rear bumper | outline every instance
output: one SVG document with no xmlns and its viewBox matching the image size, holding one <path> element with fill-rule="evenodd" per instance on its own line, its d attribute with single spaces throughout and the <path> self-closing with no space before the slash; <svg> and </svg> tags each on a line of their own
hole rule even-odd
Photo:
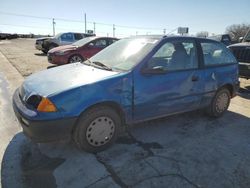
<svg viewBox="0 0 250 188">
<path fill-rule="evenodd" d="M 36 142 L 46 142 L 62 140 L 69 139 L 71 136 L 72 131 L 74 126 L 77 119 L 76 117 L 72 118 L 65 118 L 45 120 L 32 120 L 32 118 L 34 118 L 39 115 L 38 113 L 29 109 L 22 103 L 18 94 L 18 90 L 14 93 L 13 100 L 13 108 L 16 116 L 23 129 L 24 134 L 31 139 Z"/>
<path fill-rule="evenodd" d="M 231 96 L 232 98 L 236 96 L 238 91 L 240 87 L 240 82 L 238 81 L 233 87 L 232 95 Z"/>
</svg>

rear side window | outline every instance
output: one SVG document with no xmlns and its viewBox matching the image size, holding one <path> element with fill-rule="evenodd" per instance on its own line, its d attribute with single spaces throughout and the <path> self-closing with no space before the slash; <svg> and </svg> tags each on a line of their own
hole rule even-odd
<svg viewBox="0 0 250 188">
<path fill-rule="evenodd" d="M 65 33 L 61 35 L 61 40 L 63 41 L 72 42 L 73 40 L 73 34 L 71 33 Z"/>
<path fill-rule="evenodd" d="M 74 34 L 75 40 L 79 40 L 83 38 L 82 34 L 78 33 L 76 33 Z"/>
<path fill-rule="evenodd" d="M 212 42 L 202 42 L 201 45 L 203 51 L 203 55 L 204 61 L 205 66 L 211 66 L 228 64 L 237 63 L 236 59 L 235 58 L 229 50 L 223 44 Z"/>
</svg>

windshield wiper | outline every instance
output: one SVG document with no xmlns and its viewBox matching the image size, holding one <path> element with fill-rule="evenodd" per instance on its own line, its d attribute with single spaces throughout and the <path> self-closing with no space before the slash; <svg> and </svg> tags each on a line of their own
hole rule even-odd
<svg viewBox="0 0 250 188">
<path fill-rule="evenodd" d="M 93 62 L 91 62 L 99 67 L 101 67 L 105 69 L 105 70 L 109 70 L 112 71 L 112 68 L 100 62 L 96 61 Z"/>
<path fill-rule="evenodd" d="M 91 66 L 92 63 L 90 59 L 87 58 L 86 60 L 81 63 L 83 63 L 87 65 Z M 86 63 L 87 60 L 88 63 Z"/>
</svg>

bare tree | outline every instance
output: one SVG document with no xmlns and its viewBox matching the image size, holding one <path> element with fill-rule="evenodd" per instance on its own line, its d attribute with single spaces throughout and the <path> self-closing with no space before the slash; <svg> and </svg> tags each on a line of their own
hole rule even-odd
<svg viewBox="0 0 250 188">
<path fill-rule="evenodd" d="M 234 41 L 239 41 L 240 36 L 241 37 L 244 37 L 246 33 L 250 28 L 250 24 L 235 24 L 228 26 L 226 29 L 226 33 L 230 35 Z"/>
<path fill-rule="evenodd" d="M 199 31 L 201 32 L 197 32 L 196 35 L 197 37 L 201 37 L 206 38 L 210 35 L 209 34 L 207 31 Z"/>
</svg>

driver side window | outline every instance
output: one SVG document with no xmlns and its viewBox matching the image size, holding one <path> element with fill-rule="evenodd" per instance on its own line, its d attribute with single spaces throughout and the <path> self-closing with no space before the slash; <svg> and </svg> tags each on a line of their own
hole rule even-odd
<svg viewBox="0 0 250 188">
<path fill-rule="evenodd" d="M 147 67 L 150 68 L 160 67 L 165 70 L 170 71 L 180 70 L 193 69 L 198 67 L 198 62 L 195 44 L 194 41 L 190 40 L 177 40 L 173 41 L 169 41 L 162 45 L 158 50 L 151 58 L 148 63 Z"/>
</svg>

